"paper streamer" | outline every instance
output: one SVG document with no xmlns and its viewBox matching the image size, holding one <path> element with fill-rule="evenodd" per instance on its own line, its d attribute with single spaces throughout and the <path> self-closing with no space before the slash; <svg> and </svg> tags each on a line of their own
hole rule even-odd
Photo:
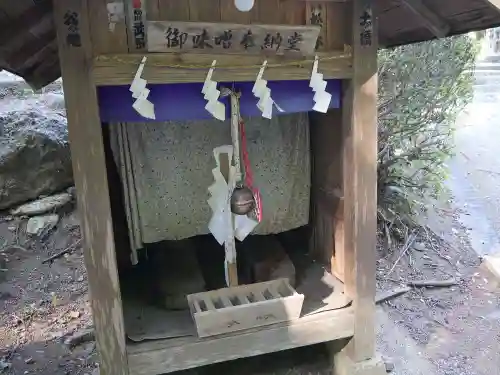
<svg viewBox="0 0 500 375">
<path fill-rule="evenodd" d="M 154 106 L 152 102 L 147 99 L 150 92 L 150 90 L 146 88 L 147 84 L 147 81 L 141 77 L 147 58 L 148 57 L 144 56 L 138 69 L 136 73 L 133 81 L 129 89 L 132 93 L 132 97 L 137 100 L 133 104 L 133 108 L 142 116 L 149 119 L 155 119 Z"/>
<path fill-rule="evenodd" d="M 319 62 L 318 60 L 318 56 L 316 56 L 313 65 L 310 82 L 310 86 L 315 93 L 313 100 L 315 104 L 312 110 L 323 113 L 326 113 L 330 105 L 332 95 L 326 91 L 327 82 L 323 78 L 323 74 L 318 73 L 318 66 Z"/>
<path fill-rule="evenodd" d="M 226 115 L 225 105 L 219 101 L 220 92 L 217 88 L 217 82 L 213 81 L 212 77 L 216 64 L 216 60 L 214 60 L 205 80 L 202 90 L 202 93 L 207 101 L 205 108 L 213 117 L 221 121 L 225 121 Z"/>
<path fill-rule="evenodd" d="M 263 62 L 252 90 L 253 94 L 259 99 L 257 106 L 262 113 L 262 116 L 265 118 L 272 119 L 272 114 L 273 106 L 277 105 L 276 106 L 279 111 L 284 112 L 274 101 L 271 96 L 271 90 L 267 86 L 267 80 L 263 79 L 263 75 L 265 70 L 267 66 L 267 60 Z"/>
</svg>

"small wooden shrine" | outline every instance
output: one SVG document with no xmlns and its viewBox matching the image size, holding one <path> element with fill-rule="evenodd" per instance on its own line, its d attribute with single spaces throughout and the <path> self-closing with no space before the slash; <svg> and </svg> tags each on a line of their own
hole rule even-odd
<svg viewBox="0 0 500 375">
<path fill-rule="evenodd" d="M 98 347 L 101 357 L 101 375 L 155 375 L 325 342 L 348 339 L 347 347 L 332 355 L 335 374 L 381 374 L 386 372 L 375 352 L 376 179 L 377 167 L 377 89 L 378 11 L 374 0 L 114 0 L 54 0 L 54 18 L 64 89 L 73 162 Z M 212 300 L 192 293 L 189 298 L 194 321 L 187 310 L 172 314 L 157 312 L 142 316 L 142 339 L 133 340 L 125 290 L 133 281 L 126 269 L 140 262 L 141 245 L 148 242 L 134 225 L 138 216 L 130 202 L 140 201 L 123 187 L 137 184 L 138 175 L 123 173 L 119 177 L 113 176 L 112 138 L 120 139 L 123 171 L 129 170 L 127 144 L 134 140 L 130 127 L 147 126 L 152 130 L 158 122 L 209 119 L 217 119 L 227 132 L 242 117 L 276 118 L 288 113 L 302 113 L 307 117 L 310 142 L 310 190 L 307 255 L 315 260 L 293 287 L 285 279 L 280 285 L 255 283 L 246 285 L 237 265 L 239 254 L 227 259 L 228 250 L 235 251 L 228 238 L 222 240 L 226 249 L 226 280 L 230 287 L 240 284 L 238 302 L 219 291 L 209 292 Z M 428 21 L 425 36 L 408 36 L 408 42 L 446 35 L 451 31 L 418 4 L 410 9 Z M 261 306 L 269 301 L 270 314 L 254 312 L 217 315 L 219 309 L 229 312 L 255 304 Z M 163 206 L 157 217 L 162 215 L 188 202 L 182 200 Z M 260 324 L 246 323 L 234 330 L 235 316 L 245 319 L 249 316 Z M 266 190 L 261 190 L 264 214 L 272 214 L 266 201 Z M 179 174 L 172 169 L 163 181 Z M 255 139 L 267 140 L 265 130 Z M 212 178 L 210 168 L 199 172 Z M 207 327 L 215 322 L 224 321 L 224 325 Z M 178 145 L 191 140 L 173 139 Z M 235 160 L 241 153 L 234 147 Z M 152 200 L 150 207 L 160 204 Z"/>
</svg>

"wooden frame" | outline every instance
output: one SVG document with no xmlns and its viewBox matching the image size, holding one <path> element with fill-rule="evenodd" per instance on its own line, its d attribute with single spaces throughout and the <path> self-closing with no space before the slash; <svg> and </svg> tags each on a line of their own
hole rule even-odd
<svg viewBox="0 0 500 375">
<path fill-rule="evenodd" d="M 89 69 L 92 59 L 92 47 L 90 31 L 88 1 L 72 0 L 54 0 L 54 15 L 58 38 L 58 43 L 69 131 L 69 136 L 79 211 L 80 215 L 84 242 L 85 265 L 88 273 L 93 315 L 96 333 L 97 345 L 101 358 L 101 373 L 106 374 L 127 374 L 128 370 L 122 307 L 114 241 L 113 227 L 111 214 L 108 183 L 101 127 L 95 86 L 89 74 Z M 66 37 L 68 33 L 68 26 L 64 21 L 76 14 L 80 40 L 68 45 Z"/>
<path fill-rule="evenodd" d="M 323 259 L 331 262 L 332 273 L 344 283 L 346 292 L 353 300 L 352 306 L 307 317 L 292 323 L 280 324 L 201 340 L 181 339 L 169 343 L 162 341 L 130 346 L 126 343 L 105 157 L 96 91 L 96 86 L 130 84 L 142 55 L 127 31 L 131 2 L 124 1 L 124 14 L 109 18 L 108 5 L 116 0 L 54 0 L 55 15 L 75 178 L 85 243 L 85 259 L 89 278 L 98 347 L 101 357 L 101 375 L 156 374 L 345 338 L 352 338 L 345 350 L 334 355 L 336 374 L 380 374 L 380 361 L 375 360 L 375 293 L 377 105 L 377 18 L 373 0 L 352 0 L 348 2 L 314 2 L 266 0 L 266 10 L 258 0 L 255 9 L 248 13 L 235 12 L 231 0 L 218 0 L 220 12 L 207 5 L 209 0 L 142 1 L 142 9 L 150 20 L 161 20 L 167 13 L 171 20 L 196 20 L 210 22 L 252 23 L 313 24 L 322 26 L 323 44 L 319 46 L 318 55 L 327 59 L 319 66 L 326 78 L 344 79 L 343 109 L 311 117 L 316 138 L 321 139 L 321 145 L 314 161 L 315 175 L 325 175 L 317 181 L 312 194 L 316 196 L 314 245 Z M 215 80 L 254 80 L 262 58 L 254 55 L 218 55 L 187 53 L 148 53 L 148 63 L 143 74 L 149 83 L 203 82 L 206 72 L 194 73 L 185 69 L 164 69 L 173 65 L 207 64 L 216 58 L 221 65 L 236 65 L 234 70 L 215 72 Z M 267 69 L 265 78 L 271 80 L 310 79 L 310 57 L 293 61 L 283 69 Z M 267 56 L 270 65 L 291 62 L 285 57 Z M 326 12 L 325 20 L 312 17 L 319 10 Z M 256 65 L 255 69 L 239 70 L 238 65 Z M 67 35 L 76 31 L 68 29 L 76 25 L 78 37 Z M 189 11 L 182 7 L 182 1 L 189 3 Z"/>
<path fill-rule="evenodd" d="M 403 5 L 407 7 L 410 11 L 417 15 L 422 21 L 427 28 L 438 38 L 444 37 L 448 34 L 450 30 L 450 26 L 437 15 L 432 11 L 420 0 L 403 0 Z"/>
<path fill-rule="evenodd" d="M 343 114 L 343 186 L 344 268 L 346 293 L 353 297 L 355 310 L 355 333 L 347 348 L 350 357 L 355 363 L 373 358 L 375 351 L 375 302 L 376 244 L 377 182 L 377 94 L 378 86 L 377 67 L 378 33 L 374 31 L 370 45 L 364 45 L 361 35 L 364 31 L 359 22 L 367 12 L 376 12 L 374 0 L 354 0 L 352 10 L 351 44 L 353 51 L 353 59 L 354 77 L 349 82 L 345 90 Z M 377 17 L 372 15 L 372 31 L 377 29 Z"/>
<path fill-rule="evenodd" d="M 149 58 L 144 70 L 143 77 L 150 83 L 175 83 L 202 82 L 206 76 L 206 70 L 191 70 L 179 68 L 172 69 L 165 68 L 178 65 L 209 66 L 215 58 L 219 67 L 231 66 L 231 70 L 215 70 L 213 79 L 217 81 L 253 81 L 257 75 L 262 61 L 262 57 L 237 54 L 225 55 L 201 54 L 192 53 L 180 54 L 156 53 L 139 54 L 101 55 L 94 57 L 92 73 L 94 81 L 97 86 L 130 84 L 144 54 Z M 309 58 L 296 59 L 286 59 L 280 56 L 266 58 L 270 67 L 266 70 L 264 78 L 268 80 L 309 80 L 313 59 Z M 320 64 L 320 72 L 324 74 L 325 79 L 348 79 L 352 77 L 351 57 L 348 52 L 340 51 L 320 54 L 320 58 L 326 59 Z M 283 63 L 290 64 L 284 68 L 276 66 Z M 252 66 L 252 69 L 240 69 L 240 67 Z"/>
</svg>

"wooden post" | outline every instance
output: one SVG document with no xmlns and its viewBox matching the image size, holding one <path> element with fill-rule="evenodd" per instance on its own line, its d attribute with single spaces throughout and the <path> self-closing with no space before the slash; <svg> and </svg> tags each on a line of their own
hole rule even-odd
<svg viewBox="0 0 500 375">
<path fill-rule="evenodd" d="M 352 0 L 350 36 L 353 58 L 353 79 L 346 82 L 343 105 L 343 150 L 344 242 L 344 269 L 345 291 L 352 298 L 355 311 L 354 336 L 345 350 L 335 356 L 335 374 L 378 374 L 380 362 L 375 362 L 375 367 L 370 365 L 370 371 L 366 373 L 366 361 L 371 361 L 375 356 L 375 312 L 376 232 L 377 185 L 377 68 L 378 32 L 375 8 L 376 0 Z"/>
<path fill-rule="evenodd" d="M 97 345 L 101 358 L 101 375 L 128 375 L 122 307 L 117 268 L 107 175 L 101 127 L 95 86 L 92 81 L 91 73 L 92 50 L 89 21 L 89 4 L 93 0 L 54 0 L 54 20 L 57 31 L 60 60 L 67 113 L 72 161 L 83 234 L 85 262 L 89 278 L 91 300 L 96 333 Z"/>
</svg>

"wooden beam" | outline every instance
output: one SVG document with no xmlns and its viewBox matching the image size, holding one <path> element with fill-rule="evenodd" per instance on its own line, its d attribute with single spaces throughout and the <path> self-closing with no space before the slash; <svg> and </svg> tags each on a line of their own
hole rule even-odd
<svg viewBox="0 0 500 375">
<path fill-rule="evenodd" d="M 47 44 L 40 50 L 31 56 L 26 59 L 19 67 L 19 69 L 27 69 L 36 64 L 41 63 L 45 63 L 47 56 L 51 56 L 53 54 L 57 55 L 57 37 L 54 36 L 54 38 L 51 42 Z"/>
<path fill-rule="evenodd" d="M 335 189 L 332 191 L 328 191 L 321 189 L 315 193 L 317 193 L 317 199 L 320 206 L 318 214 L 321 214 L 322 210 L 327 210 L 329 214 L 329 218 L 333 231 L 332 233 L 328 232 L 333 238 L 333 249 L 328 247 L 323 250 L 326 260 L 330 262 L 331 269 L 331 273 L 341 281 L 345 283 L 345 263 L 344 259 L 345 255 L 344 234 L 344 200 L 339 189 Z M 326 244 L 329 244 L 328 239 Z"/>
<path fill-rule="evenodd" d="M 44 22 L 47 16 L 51 17 L 52 5 L 51 0 L 41 0 L 35 5 L 30 6 L 27 10 L 18 16 L 8 21 L 2 21 L 0 28 L 0 45 L 4 46 L 15 42 L 19 38 L 30 32 L 32 28 L 36 30 L 36 25 L 42 23 L 50 27 L 52 24 Z M 45 28 L 42 32 L 46 32 Z"/>
<path fill-rule="evenodd" d="M 344 232 L 345 234 L 344 225 L 344 198 L 340 189 L 335 189 L 331 191 L 321 190 L 318 193 L 318 201 L 330 212 L 333 223 L 333 242 L 334 250 L 330 250 L 329 259 L 331 267 L 331 273 L 341 281 L 345 283 L 345 263 L 344 259 L 345 257 Z"/>
<path fill-rule="evenodd" d="M 450 30 L 450 26 L 435 13 L 431 10 L 424 4 L 423 0 L 402 0 L 403 4 L 413 13 L 419 18 L 421 19 L 427 29 L 431 31 L 436 37 L 441 38 L 447 36 Z"/>
<path fill-rule="evenodd" d="M 318 199 L 321 203 L 323 205 L 331 212 L 333 217 L 338 218 L 343 217 L 343 211 L 344 199 L 342 196 L 342 192 L 338 189 L 329 190 L 320 188 L 318 192 Z"/>
<path fill-rule="evenodd" d="M 26 61 L 42 51 L 46 46 L 51 44 L 56 38 L 56 34 L 53 29 L 49 29 L 47 32 L 39 37 L 35 37 L 29 33 L 29 38 L 23 43 L 22 48 L 10 51 L 16 53 L 8 53 L 3 56 L 4 60 L 11 66 L 16 67 L 24 66 Z"/>
<path fill-rule="evenodd" d="M 343 187 L 344 207 L 343 211 L 344 253 L 344 277 L 346 294 L 353 299 L 353 306 L 355 310 L 355 334 L 348 347 L 350 356 L 354 362 L 359 362 L 372 358 L 375 352 L 375 309 L 376 243 L 377 181 L 377 99 L 378 79 L 377 74 L 378 24 L 375 6 L 376 0 L 353 0 L 350 33 L 353 58 L 353 79 L 348 82 L 345 88 L 343 105 Z"/>
<path fill-rule="evenodd" d="M 91 28 L 91 35 L 93 54 L 96 55 L 103 53 L 124 53 L 128 52 L 127 28 L 125 16 L 125 7 L 124 0 L 93 0 L 89 2 L 89 11 L 92 17 Z M 110 10 L 118 12 L 112 14 Z"/>
<path fill-rule="evenodd" d="M 268 65 L 263 78 L 270 80 L 310 80 L 313 59 L 285 58 L 281 56 L 268 57 L 239 54 L 221 55 L 186 53 L 148 53 L 146 54 L 110 55 L 97 56 L 94 62 L 93 73 L 95 84 L 99 86 L 112 85 L 124 85 L 131 84 L 143 55 L 148 57 L 143 73 L 143 78 L 150 83 L 171 83 L 204 82 L 209 68 L 213 60 L 217 60 L 217 66 L 214 72 L 213 79 L 217 81 L 251 81 L 255 80 L 263 60 L 267 59 Z M 324 74 L 325 79 L 334 78 L 341 79 L 350 78 L 352 75 L 351 56 L 343 52 L 329 52 L 320 54 L 320 58 L 326 58 L 319 63 L 319 71 Z M 285 64 L 285 66 L 272 67 L 276 64 Z"/>
<path fill-rule="evenodd" d="M 77 194 L 77 199 L 83 234 L 85 263 L 88 274 L 92 309 L 96 333 L 97 345 L 101 360 L 100 365 L 102 375 L 128 375 L 128 371 L 122 306 L 117 267 L 108 183 L 102 134 L 96 91 L 90 72 L 92 57 L 92 49 L 90 33 L 89 4 L 94 0 L 54 0 L 54 17 L 58 38 L 58 47 L 62 72 L 72 160 Z"/>
<path fill-rule="evenodd" d="M 265 327 L 202 339 L 193 337 L 165 340 L 158 340 L 131 345 L 127 348 L 128 352 L 131 375 L 144 375 L 169 373 L 236 359 L 264 354 L 351 337 L 353 333 L 353 310 L 348 307 L 337 310 L 310 315 L 285 324 L 277 324 Z"/>
<path fill-rule="evenodd" d="M 26 72 L 25 75 L 26 78 L 33 90 L 37 90 L 41 88 L 40 83 L 48 84 L 47 80 L 54 80 L 58 78 L 59 74 L 59 58 L 57 50 L 47 50 L 45 54 L 43 59 L 38 60 L 36 64 L 31 66 Z"/>
</svg>

